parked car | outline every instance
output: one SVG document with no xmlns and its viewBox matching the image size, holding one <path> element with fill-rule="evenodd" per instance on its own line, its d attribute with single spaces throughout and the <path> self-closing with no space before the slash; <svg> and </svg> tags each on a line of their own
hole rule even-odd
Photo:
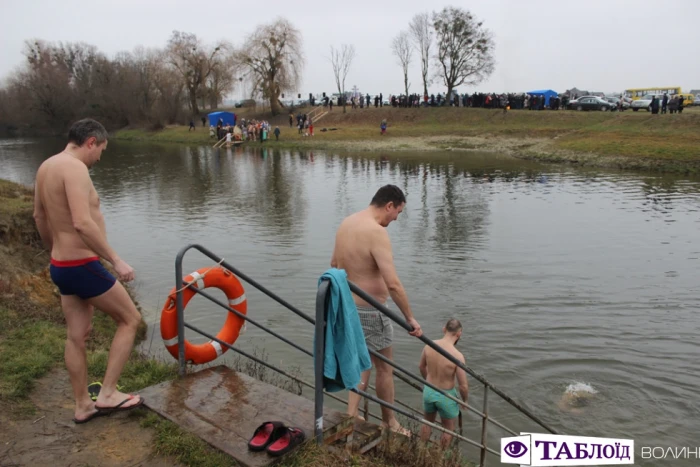
<svg viewBox="0 0 700 467">
<path fill-rule="evenodd" d="M 699 95 L 695 97 L 692 105 L 695 106 L 700 106 L 700 95 Z"/>
<path fill-rule="evenodd" d="M 677 95 L 683 99 L 683 104 L 686 108 L 688 106 L 695 105 L 694 104 L 696 97 L 695 95 L 687 93 L 682 93 Z"/>
<path fill-rule="evenodd" d="M 577 99 L 573 100 L 569 103 L 569 108 L 575 110 L 581 111 L 588 110 L 596 110 L 607 111 L 614 107 L 612 104 L 606 100 L 597 96 L 584 96 Z"/>
<path fill-rule="evenodd" d="M 626 110 L 630 108 L 630 104 L 626 101 L 625 100 L 618 97 L 612 96 L 606 96 L 604 99 L 612 104 L 611 110 L 617 110 L 618 106 L 619 103 L 622 102 L 622 110 Z"/>
<path fill-rule="evenodd" d="M 645 109 L 650 112 L 650 105 L 654 96 L 659 100 L 660 104 L 664 96 L 647 95 L 639 99 L 632 101 L 631 105 L 631 109 L 636 112 L 641 109 Z"/>
</svg>

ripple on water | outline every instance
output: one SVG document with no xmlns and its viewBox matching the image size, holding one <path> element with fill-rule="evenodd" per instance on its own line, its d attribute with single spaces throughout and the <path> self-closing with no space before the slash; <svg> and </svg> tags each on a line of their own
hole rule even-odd
<svg viewBox="0 0 700 467">
<path fill-rule="evenodd" d="M 405 212 L 388 227 L 397 268 L 416 315 L 429 338 L 439 338 L 447 318 L 458 317 L 465 329 L 459 345 L 470 367 L 564 433 L 634 438 L 639 445 L 692 446 L 700 429 L 697 389 L 700 385 L 697 341 L 700 265 L 697 244 L 700 179 L 540 164 L 493 156 L 432 154 L 428 163 L 422 155 L 403 154 L 400 160 L 387 155 L 286 152 L 254 148 L 238 151 L 114 144 L 91 172 L 103 204 L 111 244 L 137 269 L 139 300 L 157 309 L 172 286 L 174 254 L 187 243 L 201 243 L 305 312 L 313 309 L 318 276 L 329 267 L 336 228 L 345 215 L 366 207 L 378 185 L 397 183 L 409 193 Z M 246 284 L 250 314 L 308 348 L 313 338 L 308 324 Z M 54 143 L 0 141 L 3 176 L 30 184 L 40 162 L 56 148 Z M 309 376 L 314 369 L 306 357 L 251 327 L 239 343 L 246 351 L 262 345 L 272 361 L 299 365 Z M 597 392 L 579 414 L 560 409 L 561 396 L 575 384 L 587 384 Z M 394 354 L 398 361 L 415 371 L 422 348 L 397 327 Z M 221 327 L 221 309 L 195 301 L 186 311 L 197 324 L 214 333 Z M 496 397 L 489 397 L 491 414 L 521 431 L 535 428 Z M 194 251 L 184 260 L 187 272 L 212 263 Z M 397 396 L 420 407 L 420 395 L 397 382 Z M 480 400 L 481 387 L 471 378 L 472 400 Z M 478 423 L 464 429 L 478 431 Z"/>
</svg>

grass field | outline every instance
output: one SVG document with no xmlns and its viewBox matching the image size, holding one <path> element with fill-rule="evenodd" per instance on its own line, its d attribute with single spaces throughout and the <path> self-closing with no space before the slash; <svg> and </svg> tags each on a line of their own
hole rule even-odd
<svg viewBox="0 0 700 467">
<path fill-rule="evenodd" d="M 289 128 L 287 114 L 268 119 L 274 127 L 279 125 L 281 132 L 280 141 L 270 140 L 264 143 L 267 147 L 288 148 L 371 150 L 415 150 L 466 149 L 500 150 L 505 144 L 513 155 L 536 159 L 587 162 L 593 165 L 609 165 L 651 168 L 661 170 L 697 172 L 700 165 L 700 108 L 688 108 L 682 114 L 652 115 L 647 112 L 597 112 L 512 110 L 506 113 L 500 110 L 457 108 L 401 109 L 386 107 L 349 110 L 345 113 L 336 108 L 315 124 L 315 137 L 298 136 L 296 128 Z M 122 140 L 199 144 L 215 144 L 205 127 L 190 132 L 186 126 L 172 126 L 155 133 L 140 129 L 126 129 L 116 132 L 114 138 Z M 389 126 L 386 137 L 380 135 L 379 122 L 386 118 Z M 259 141 L 245 144 L 260 145 Z M 533 141 L 538 143 L 533 150 Z"/>
</svg>

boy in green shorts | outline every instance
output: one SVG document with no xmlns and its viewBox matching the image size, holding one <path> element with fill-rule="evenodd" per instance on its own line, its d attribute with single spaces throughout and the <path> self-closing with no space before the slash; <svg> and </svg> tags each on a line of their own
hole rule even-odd
<svg viewBox="0 0 700 467">
<path fill-rule="evenodd" d="M 422 353 L 419 368 L 424 379 L 457 399 L 456 379 L 462 400 L 466 403 L 468 396 L 468 384 L 466 376 L 466 372 L 430 347 L 425 345 Z M 442 425 L 450 431 L 455 431 L 457 418 L 460 412 L 459 404 L 441 393 L 425 385 L 423 392 L 423 401 L 426 420 L 434 423 L 439 412 Z M 462 334 L 462 324 L 455 318 L 449 320 L 443 328 L 444 337 L 434 342 L 464 364 L 465 360 L 463 355 L 455 347 Z M 421 429 L 421 439 L 425 441 L 429 440 L 431 431 L 429 426 L 423 425 Z M 449 446 L 452 436 L 443 432 L 440 445 L 444 448 Z"/>
</svg>

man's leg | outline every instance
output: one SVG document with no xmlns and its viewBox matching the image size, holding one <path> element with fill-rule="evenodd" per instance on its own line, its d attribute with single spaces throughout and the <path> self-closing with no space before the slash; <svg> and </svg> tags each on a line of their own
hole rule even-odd
<svg viewBox="0 0 700 467">
<path fill-rule="evenodd" d="M 101 408 L 113 407 L 122 402 L 129 396 L 116 390 L 117 382 L 125 364 L 131 353 L 136 332 L 141 318 L 139 313 L 124 287 L 117 281 L 108 291 L 96 297 L 89 299 L 90 303 L 110 316 L 117 323 L 117 330 L 111 344 L 106 371 L 96 406 Z M 141 402 L 140 397 L 134 397 L 132 401 L 127 402 L 120 407 L 125 408 Z"/>
<path fill-rule="evenodd" d="M 422 441 L 426 442 L 429 440 L 431 432 L 431 427 L 422 423 L 420 436 Z M 435 422 L 437 414 L 437 412 L 427 413 L 427 411 L 424 415 L 424 419 L 430 422 Z"/>
<path fill-rule="evenodd" d="M 441 421 L 444 428 L 453 432 L 455 431 L 457 418 L 444 419 L 443 420 L 441 416 Z M 441 445 L 443 449 L 448 448 L 452 439 L 452 435 L 443 432 L 441 438 Z"/>
<path fill-rule="evenodd" d="M 348 398 L 348 404 L 347 413 L 354 417 L 358 416 L 360 401 L 361 403 L 362 396 L 354 392 L 350 391 Z M 370 378 L 371 373 L 371 369 L 361 373 L 361 381 L 357 387 L 358 390 L 367 391 L 368 386 L 368 382 Z"/>
<path fill-rule="evenodd" d="M 393 367 L 377 358 L 372 355 L 372 360 L 376 370 L 376 390 L 378 398 L 388 403 L 393 405 L 394 401 L 394 392 Z M 381 407 L 382 417 L 382 426 L 387 426 L 393 430 L 397 431 L 400 427 L 392 409 L 383 406 Z M 378 351 L 381 354 L 392 361 L 393 351 L 391 346 Z"/>
<path fill-rule="evenodd" d="M 94 402 L 90 398 L 87 387 L 87 370 L 86 341 L 90 333 L 93 314 L 93 307 L 75 295 L 61 295 L 61 303 L 67 326 L 67 337 L 65 347 L 65 362 L 72 387 L 76 405 L 74 415 L 77 420 L 84 419 L 96 411 Z"/>
</svg>

